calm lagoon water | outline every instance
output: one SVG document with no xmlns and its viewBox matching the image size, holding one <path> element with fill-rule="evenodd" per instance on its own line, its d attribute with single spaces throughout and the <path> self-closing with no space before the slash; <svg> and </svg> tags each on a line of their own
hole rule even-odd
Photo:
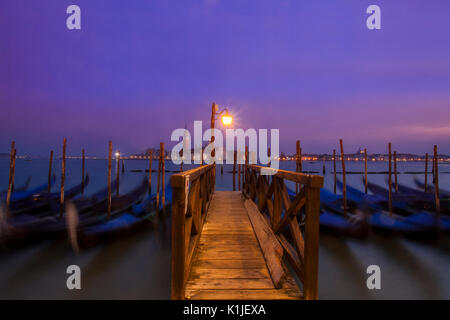
<svg viewBox="0 0 450 320">
<path fill-rule="evenodd" d="M 40 242 L 15 250 L 0 254 L 0 299 L 170 299 L 171 239 L 170 213 L 168 213 L 155 224 L 148 224 L 134 233 L 84 251 L 79 254 L 74 254 L 64 237 Z M 329 235 L 322 233 L 320 241 L 319 282 L 319 299 L 450 299 L 450 241 L 447 237 L 431 243 L 374 234 L 364 241 Z M 16 186 L 23 184 L 28 176 L 32 176 L 30 188 L 47 182 L 48 160 L 23 161 L 16 160 Z M 86 165 L 91 181 L 85 190 L 88 195 L 106 186 L 107 160 L 87 160 Z M 130 160 L 125 162 L 126 173 L 121 176 L 120 192 L 124 193 L 132 189 L 145 173 L 129 171 L 135 169 L 147 169 L 148 161 Z M 80 265 L 82 272 L 82 290 L 70 291 L 66 288 L 66 267 L 72 264 Z M 373 263 L 381 267 L 381 290 L 368 290 L 366 286 L 366 268 Z M 81 160 L 67 160 L 66 188 L 79 184 L 81 177 Z M 223 177 L 218 165 L 216 190 L 232 190 L 232 166 L 225 166 Z M 9 165 L 9 159 L 0 159 L 0 191 L 7 188 Z M 440 164 L 440 187 L 450 190 L 450 164 Z M 399 162 L 398 171 L 423 171 L 423 162 Z M 333 185 L 332 162 L 325 162 L 325 187 L 332 191 Z M 363 190 L 362 174 L 350 174 L 346 177 L 349 184 Z M 303 170 L 322 172 L 322 162 L 303 162 Z M 387 162 L 369 162 L 369 171 L 387 171 Z M 346 171 L 363 171 L 363 162 L 346 162 Z M 399 183 L 413 186 L 413 174 L 398 174 Z M 58 179 L 51 190 L 57 191 L 59 187 L 60 161 L 55 161 L 53 167 Z M 384 186 L 386 175 L 369 175 L 369 180 Z M 295 163 L 290 161 L 281 162 L 281 169 L 295 170 Z M 178 170 L 169 160 L 166 164 L 166 170 Z M 157 176 L 153 172 L 152 179 L 155 189 Z M 166 175 L 166 183 L 170 182 L 170 171 Z M 153 161 L 153 169 L 157 168 L 157 162 Z M 336 171 L 341 171 L 339 162 Z M 423 180 L 423 173 L 417 177 Z"/>
</svg>

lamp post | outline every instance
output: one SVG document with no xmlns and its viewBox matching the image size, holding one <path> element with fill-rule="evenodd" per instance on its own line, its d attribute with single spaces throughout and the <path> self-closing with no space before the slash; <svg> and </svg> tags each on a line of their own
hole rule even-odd
<svg viewBox="0 0 450 320">
<path fill-rule="evenodd" d="M 216 116 L 220 116 L 221 117 L 222 123 L 224 126 L 228 126 L 232 124 L 233 119 L 229 112 L 227 108 L 222 109 L 224 110 L 219 110 L 219 106 L 215 103 L 212 104 L 211 123 L 211 144 L 213 144 L 215 140 L 214 133 L 215 124 Z M 215 165 L 215 148 L 213 145 L 213 151 L 212 149 L 211 156 L 213 157 L 214 161 L 214 167 Z M 215 167 L 214 169 L 214 178 L 215 176 Z M 222 167 L 222 171 L 223 173 L 223 169 Z"/>
</svg>

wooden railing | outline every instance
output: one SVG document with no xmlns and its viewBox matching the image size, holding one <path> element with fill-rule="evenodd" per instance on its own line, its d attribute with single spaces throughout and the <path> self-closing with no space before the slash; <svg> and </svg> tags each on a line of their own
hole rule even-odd
<svg viewBox="0 0 450 320">
<path fill-rule="evenodd" d="M 259 212 L 265 217 L 273 232 L 283 248 L 283 256 L 287 261 L 303 284 L 304 299 L 318 299 L 318 265 L 319 233 L 320 189 L 323 185 L 323 177 L 294 172 L 279 170 L 273 175 L 262 175 L 260 171 L 273 169 L 252 165 L 245 165 L 244 195 L 255 203 Z M 294 195 L 289 195 L 285 183 L 285 179 L 300 185 L 300 191 Z"/>
<path fill-rule="evenodd" d="M 172 222 L 172 278 L 171 289 L 172 299 L 184 299 L 184 290 L 186 282 L 191 266 L 192 258 L 201 233 L 210 201 L 215 188 L 215 164 L 204 165 L 194 169 L 174 174 L 171 178 L 171 185 L 173 189 Z"/>
</svg>

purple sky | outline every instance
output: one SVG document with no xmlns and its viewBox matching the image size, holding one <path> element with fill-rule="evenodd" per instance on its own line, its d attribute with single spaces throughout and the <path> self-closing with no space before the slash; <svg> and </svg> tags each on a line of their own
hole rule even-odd
<svg viewBox="0 0 450 320">
<path fill-rule="evenodd" d="M 354 151 L 359 146 L 366 146 L 369 152 L 386 152 L 389 140 L 399 152 L 431 153 L 433 144 L 438 144 L 441 153 L 450 153 L 450 1 L 418 1 L 367 1 L 199 0 L 186 1 L 60 0 L 1 0 L 0 5 L 0 152 L 8 152 L 11 139 L 16 139 L 19 154 L 47 155 L 51 147 L 60 153 L 62 138 L 68 137 L 68 154 L 77 154 L 84 146 L 89 154 L 104 155 L 110 138 L 115 147 L 125 152 L 138 152 L 161 141 L 169 142 L 172 130 L 186 124 L 191 128 L 194 120 L 209 121 L 211 102 L 232 107 L 237 126 L 244 128 L 280 128 L 281 150 L 294 153 L 296 139 L 301 139 L 304 152 L 329 152 L 338 147 L 338 139 L 343 137 L 346 151 Z M 82 12 L 82 31 L 69 31 L 66 27 L 66 7 L 71 4 L 80 5 Z M 382 30 L 371 31 L 366 28 L 366 9 L 369 4 L 378 4 L 382 11 Z"/>
</svg>

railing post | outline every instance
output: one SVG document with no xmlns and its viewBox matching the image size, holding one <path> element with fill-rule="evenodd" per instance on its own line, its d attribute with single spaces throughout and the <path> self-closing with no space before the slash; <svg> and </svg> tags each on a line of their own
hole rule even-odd
<svg viewBox="0 0 450 320">
<path fill-rule="evenodd" d="M 186 266 L 185 259 L 186 254 L 185 235 L 185 225 L 186 203 L 186 184 L 187 180 L 185 176 L 173 176 L 171 180 L 173 191 L 172 220 L 172 272 L 171 295 L 172 299 L 180 300 L 184 299 L 185 271 Z"/>
<path fill-rule="evenodd" d="M 312 187 L 307 186 L 306 212 L 305 235 L 305 265 L 304 296 L 305 300 L 313 300 L 318 299 L 318 275 L 319 231 L 320 198 L 320 188 Z"/>
</svg>

